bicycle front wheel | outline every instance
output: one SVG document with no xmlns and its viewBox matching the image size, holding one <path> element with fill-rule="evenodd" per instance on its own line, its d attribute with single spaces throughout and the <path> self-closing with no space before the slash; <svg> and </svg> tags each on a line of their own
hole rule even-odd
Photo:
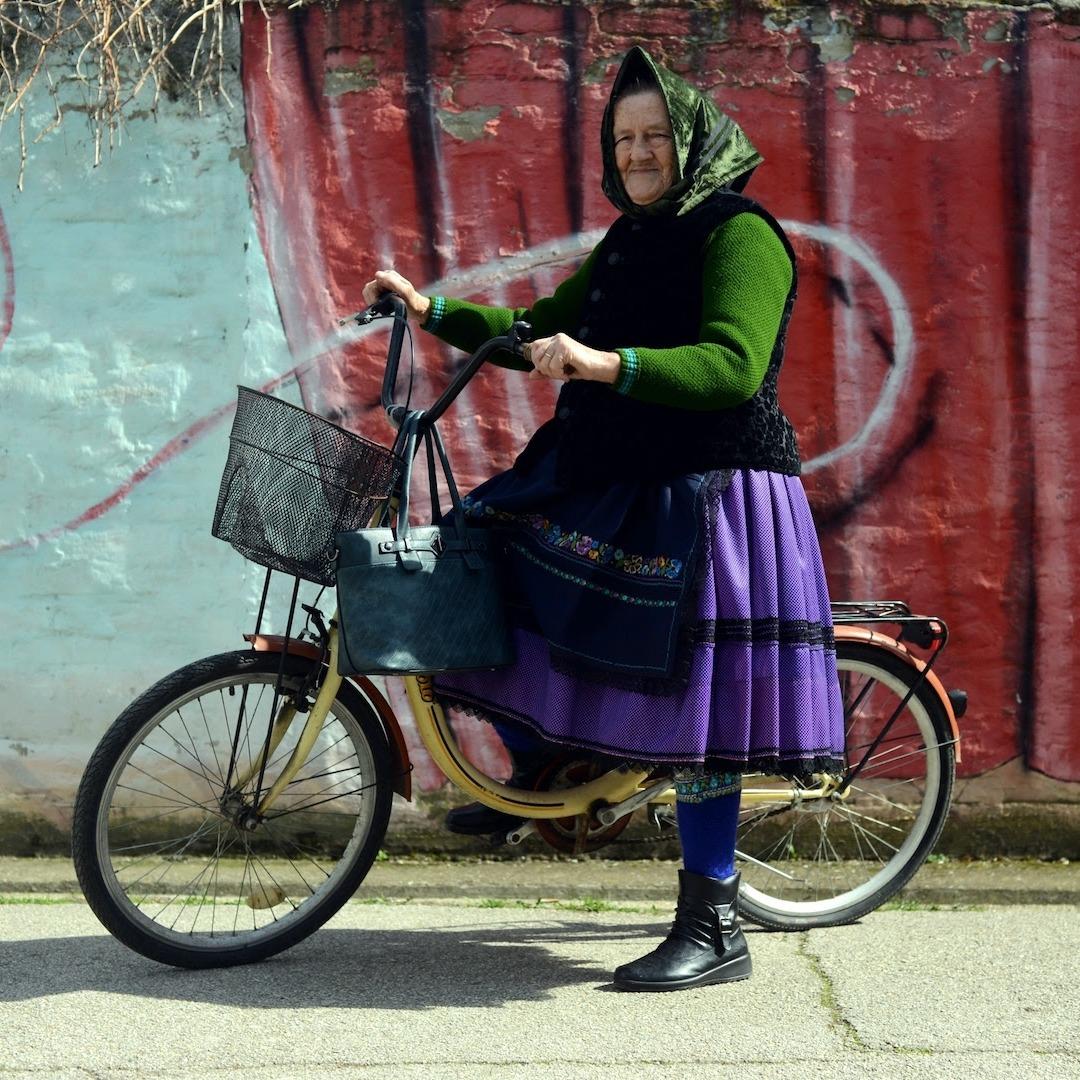
<svg viewBox="0 0 1080 1080">
<path fill-rule="evenodd" d="M 802 798 L 800 784 L 770 778 L 746 777 L 745 788 L 768 792 L 775 787 L 776 797 L 742 805 L 736 849 L 741 875 L 740 912 L 761 925 L 789 931 L 851 923 L 881 905 L 906 884 L 929 855 L 940 834 L 948 812 L 955 773 L 954 740 L 941 702 L 925 680 L 907 697 L 919 676 L 913 667 L 881 647 L 842 640 L 837 642 L 837 664 L 844 707 L 847 775 L 859 770 L 845 793 L 821 798 Z M 906 696 L 906 705 L 885 730 Z"/>
<path fill-rule="evenodd" d="M 84 896 L 102 923 L 123 943 L 153 960 L 188 968 L 220 967 L 260 960 L 286 949 L 316 930 L 351 897 L 376 857 L 388 823 L 394 779 L 386 735 L 372 706 L 348 684 L 342 685 L 307 760 L 261 821 L 254 813 L 256 774 L 237 785 L 259 760 L 272 719 L 280 655 L 242 651 L 206 658 L 167 676 L 130 705 L 107 732 L 89 762 L 77 795 L 73 824 L 73 858 Z M 269 758 L 262 787 L 265 791 L 287 763 L 313 702 L 319 668 L 312 660 L 288 655 L 276 717 L 297 714 Z"/>
</svg>

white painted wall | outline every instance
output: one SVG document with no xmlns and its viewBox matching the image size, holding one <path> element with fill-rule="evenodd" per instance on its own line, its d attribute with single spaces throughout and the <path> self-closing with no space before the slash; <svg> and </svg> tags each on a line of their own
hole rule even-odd
<svg viewBox="0 0 1080 1080">
<path fill-rule="evenodd" d="M 121 144 L 94 169 L 92 140 L 82 114 L 73 111 L 62 127 L 29 149 L 24 192 L 17 191 L 18 129 L 10 122 L 0 133 L 0 207 L 12 249 L 16 305 L 11 332 L 0 354 L 0 545 L 25 541 L 71 521 L 116 490 L 173 438 L 233 397 L 236 382 L 259 386 L 291 366 L 248 198 L 242 94 L 235 75 L 228 92 L 237 106 L 197 115 L 186 105 L 161 101 L 156 114 L 127 122 Z M 137 485 L 118 506 L 78 528 L 0 552 L 0 608 L 5 641 L 0 653 L 0 809 L 35 809 L 64 824 L 82 766 L 102 732 L 135 693 L 183 662 L 243 644 L 239 636 L 253 622 L 262 573 L 208 533 L 231 420 L 227 417 Z M 46 93 L 31 100 L 29 131 L 53 108 Z M 79 87 L 67 81 L 59 91 L 77 101 Z"/>
</svg>

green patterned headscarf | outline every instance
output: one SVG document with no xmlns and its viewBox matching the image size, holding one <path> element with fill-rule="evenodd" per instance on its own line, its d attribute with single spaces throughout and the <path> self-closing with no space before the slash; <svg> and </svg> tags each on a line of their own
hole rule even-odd
<svg viewBox="0 0 1080 1080">
<path fill-rule="evenodd" d="M 733 186 L 739 190 L 749 174 L 763 159 L 737 124 L 719 110 L 709 98 L 685 81 L 654 61 L 641 47 L 634 46 L 625 57 L 616 76 L 602 120 L 601 135 L 603 166 L 602 188 L 609 200 L 623 213 L 633 217 L 680 215 L 690 210 L 719 189 Z M 676 178 L 666 194 L 648 206 L 637 206 L 627 195 L 616 165 L 613 134 L 615 103 L 623 89 L 640 82 L 654 85 L 663 96 L 672 125 L 676 155 Z"/>
</svg>

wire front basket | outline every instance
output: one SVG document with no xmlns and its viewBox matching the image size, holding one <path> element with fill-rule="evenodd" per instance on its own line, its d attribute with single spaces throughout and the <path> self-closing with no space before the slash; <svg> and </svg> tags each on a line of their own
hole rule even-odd
<svg viewBox="0 0 1080 1080">
<path fill-rule="evenodd" d="M 337 533 L 367 526 L 380 506 L 390 495 L 403 463 L 395 453 L 287 402 L 247 387 L 239 387 L 237 409 L 230 436 L 230 448 L 218 495 L 211 534 L 226 541 L 247 558 L 266 567 L 324 585 L 334 585 Z"/>
</svg>

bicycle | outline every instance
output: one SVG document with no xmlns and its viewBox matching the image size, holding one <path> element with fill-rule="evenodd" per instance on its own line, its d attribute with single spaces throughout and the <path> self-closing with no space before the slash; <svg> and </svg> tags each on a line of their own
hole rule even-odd
<svg viewBox="0 0 1080 1080">
<path fill-rule="evenodd" d="M 162 679 L 132 702 L 109 728 L 88 762 L 74 806 L 72 853 L 83 894 L 100 921 L 118 940 L 151 959 L 180 967 L 209 968 L 257 961 L 283 951 L 315 931 L 353 896 L 381 850 L 394 792 L 412 799 L 409 755 L 395 711 L 369 677 L 339 675 L 337 623 L 312 603 L 302 631 L 292 635 L 300 579 L 332 584 L 335 534 L 371 521 L 392 504 L 401 461 L 387 450 L 283 401 L 242 388 L 229 451 L 245 464 L 225 473 L 214 531 L 267 569 L 255 631 L 244 635 L 250 648 L 197 660 Z M 948 814 L 966 694 L 945 689 L 933 669 L 949 637 L 943 619 L 915 614 L 899 601 L 834 603 L 837 662 L 845 706 L 846 771 L 807 783 L 748 775 L 741 802 L 737 857 L 742 874 L 740 911 L 762 926 L 785 930 L 832 926 L 859 919 L 897 893 L 930 854 Z M 403 677 L 417 732 L 447 779 L 484 804 L 526 821 L 505 836 L 512 846 L 534 833 L 557 851 L 596 851 L 617 838 L 642 806 L 658 824 L 671 819 L 674 796 L 669 772 L 604 768 L 585 755 L 556 757 L 531 790 L 512 788 L 485 774 L 464 756 L 429 675 Z M 393 400 L 405 327 L 404 305 L 389 296 L 355 319 L 393 318 L 381 403 L 398 426 L 407 408 Z M 471 356 L 426 415 L 436 421 L 494 351 L 520 351 L 529 329 L 517 323 L 508 334 L 488 341 Z M 292 600 L 283 636 L 260 632 L 272 571 L 293 574 Z M 237 425 L 253 409 L 261 431 L 283 432 L 289 448 L 260 451 Z M 307 502 L 270 521 L 266 515 L 273 498 L 292 493 L 290 469 L 305 478 Z M 896 635 L 881 633 L 880 624 L 899 625 Z"/>
</svg>

